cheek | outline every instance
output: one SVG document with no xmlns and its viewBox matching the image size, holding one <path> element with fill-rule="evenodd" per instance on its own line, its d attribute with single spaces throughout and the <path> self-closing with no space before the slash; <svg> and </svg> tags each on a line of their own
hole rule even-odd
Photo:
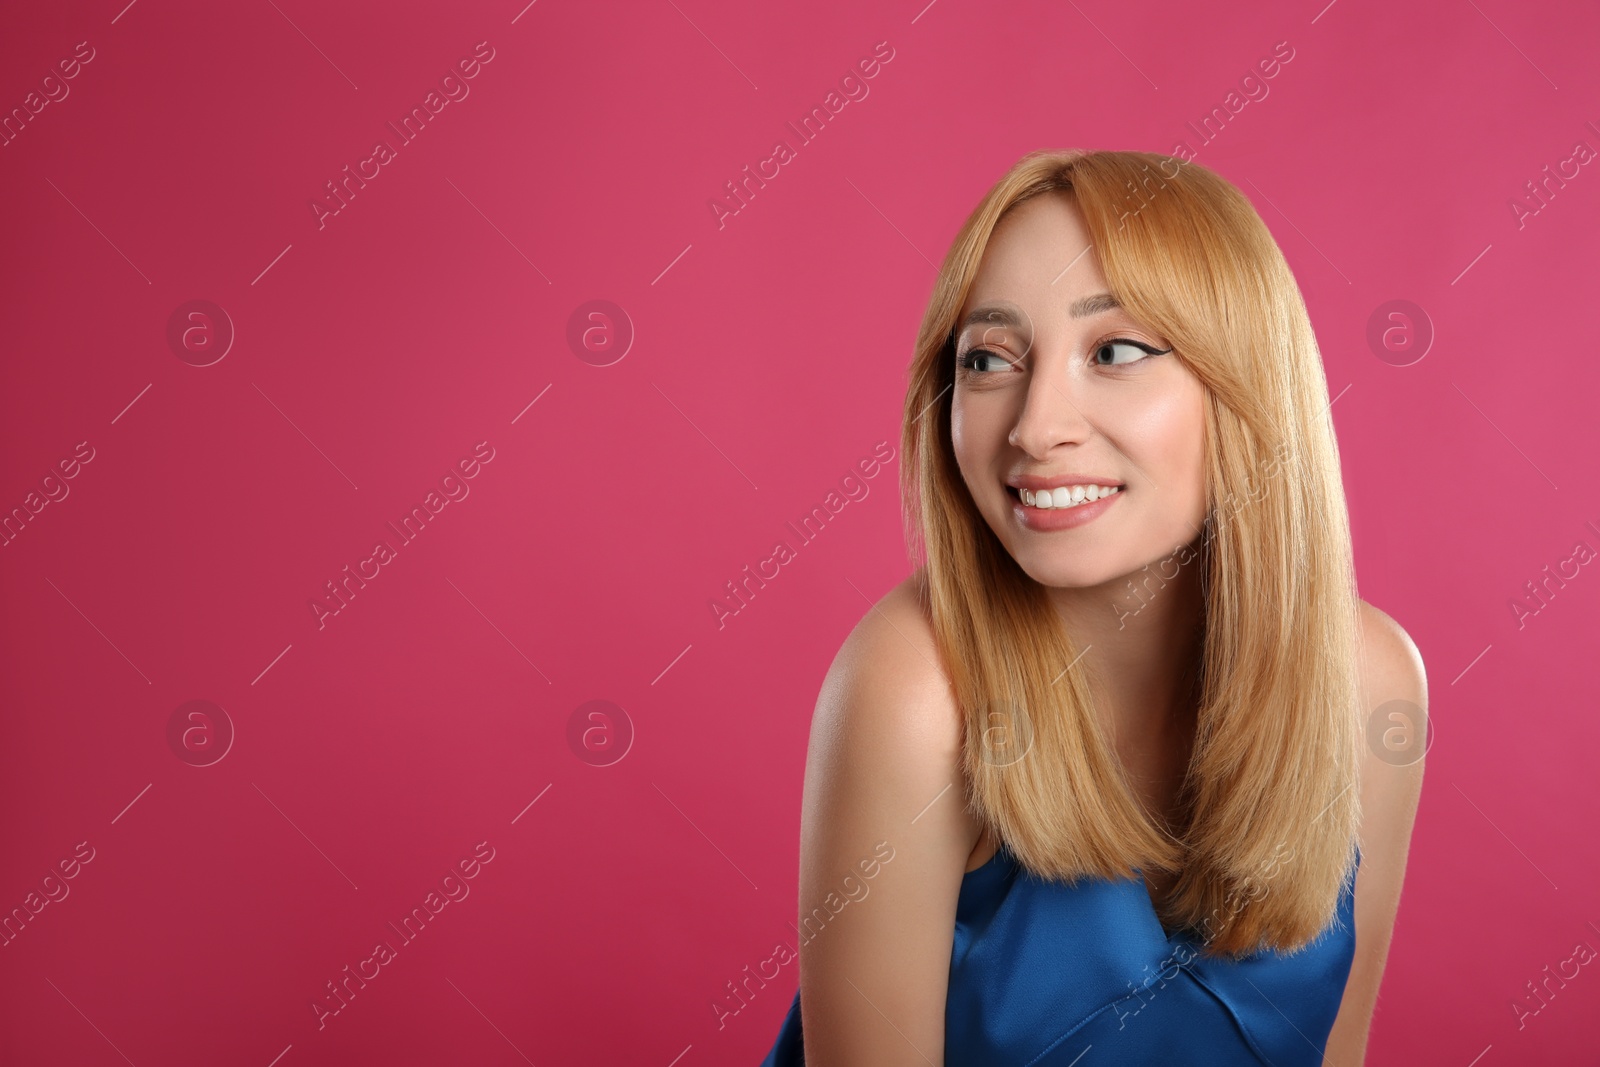
<svg viewBox="0 0 1600 1067">
<path fill-rule="evenodd" d="M 1129 454 L 1150 479 L 1173 496 L 1201 498 L 1204 490 L 1204 420 L 1201 400 L 1196 394 L 1163 398 L 1143 406 L 1126 420 L 1124 440 Z"/>
<path fill-rule="evenodd" d="M 994 447 L 986 438 L 987 428 L 980 406 L 976 407 L 958 397 L 952 402 L 951 417 L 951 432 L 952 446 L 958 465 L 964 473 L 970 473 L 984 462 L 985 454 Z"/>
<path fill-rule="evenodd" d="M 994 458 L 1003 443 L 1005 432 L 992 405 L 968 403 L 958 396 L 952 403 L 950 428 L 953 452 L 957 467 L 975 503 L 986 510 L 988 491 L 984 488 L 990 480 Z"/>
</svg>

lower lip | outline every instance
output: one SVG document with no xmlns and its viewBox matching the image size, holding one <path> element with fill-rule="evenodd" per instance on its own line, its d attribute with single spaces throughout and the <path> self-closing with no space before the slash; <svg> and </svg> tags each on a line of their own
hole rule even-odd
<svg viewBox="0 0 1600 1067">
<path fill-rule="evenodd" d="M 1026 506 L 1019 499 L 1012 498 L 1013 512 L 1019 523 L 1029 530 L 1046 532 L 1079 527 L 1096 519 L 1124 495 L 1127 489 L 1120 489 L 1115 493 L 1092 502 L 1080 504 L 1074 507 L 1058 509 L 1042 509 Z"/>
</svg>

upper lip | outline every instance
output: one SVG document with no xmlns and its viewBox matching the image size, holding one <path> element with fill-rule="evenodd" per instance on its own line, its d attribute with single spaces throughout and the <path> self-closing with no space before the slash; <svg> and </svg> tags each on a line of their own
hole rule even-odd
<svg viewBox="0 0 1600 1067">
<path fill-rule="evenodd" d="M 1027 475 L 1014 476 L 1007 479 L 1007 484 L 1013 487 L 1033 491 L 1052 490 L 1059 487 L 1079 485 L 1120 486 L 1124 484 L 1118 480 L 1095 475 L 1069 473 L 1049 476 Z"/>
</svg>

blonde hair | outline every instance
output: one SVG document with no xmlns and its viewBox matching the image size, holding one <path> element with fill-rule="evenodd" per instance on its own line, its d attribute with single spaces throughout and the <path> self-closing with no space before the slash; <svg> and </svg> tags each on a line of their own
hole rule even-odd
<svg viewBox="0 0 1600 1067">
<path fill-rule="evenodd" d="M 1136 868 L 1181 872 L 1160 914 L 1166 926 L 1205 929 L 1207 953 L 1236 956 L 1268 947 L 1289 953 L 1306 945 L 1331 922 L 1351 863 L 1360 810 L 1356 591 L 1347 511 L 1319 349 L 1296 280 L 1264 223 L 1240 191 L 1210 170 L 1156 153 L 1075 150 L 1029 153 L 993 186 L 966 221 L 947 253 L 918 332 L 903 416 L 902 499 L 911 560 L 922 569 L 921 595 L 962 713 L 968 805 L 1030 872 L 1049 879 L 1129 878 Z M 1084 669 L 1062 670 L 1079 656 L 1042 586 L 1022 571 L 981 516 L 956 466 L 950 434 L 954 328 L 996 224 L 1015 205 L 1044 192 L 1073 197 L 1111 290 L 1132 317 L 1166 338 L 1204 387 L 1208 517 L 1201 547 L 1174 546 L 1175 556 L 1193 552 L 1203 591 L 1203 652 L 1196 667 L 1199 710 L 1194 749 L 1180 795 L 1182 836 L 1157 823 L 1138 801 L 1094 707 Z"/>
</svg>

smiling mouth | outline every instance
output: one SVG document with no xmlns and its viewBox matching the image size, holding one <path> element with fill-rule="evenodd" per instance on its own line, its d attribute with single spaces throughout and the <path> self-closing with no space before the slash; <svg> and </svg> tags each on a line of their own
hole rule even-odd
<svg viewBox="0 0 1600 1067">
<path fill-rule="evenodd" d="M 1004 488 L 1009 496 L 1027 508 L 1044 511 L 1069 509 L 1127 491 L 1125 486 L 1107 487 L 1092 486 L 1086 487 L 1082 498 L 1069 489 L 1031 492 L 1025 500 L 1020 488 L 1008 485 Z"/>
</svg>

